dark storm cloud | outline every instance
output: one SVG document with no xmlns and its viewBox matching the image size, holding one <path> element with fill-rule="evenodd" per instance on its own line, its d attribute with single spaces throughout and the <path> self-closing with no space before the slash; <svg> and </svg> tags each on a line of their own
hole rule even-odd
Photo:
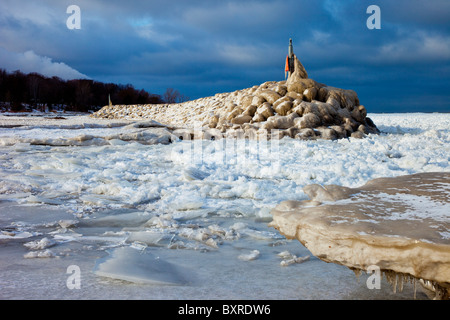
<svg viewBox="0 0 450 320">
<path fill-rule="evenodd" d="M 48 0 L 39 2 L 28 0 L 5 0 L 0 3 L 0 50 L 9 61 L 0 61 L 0 67 L 20 69 L 20 64 L 31 66 L 23 61 L 24 52 L 35 64 L 44 63 L 49 71 L 53 63 L 69 76 L 81 74 L 96 80 L 129 83 L 154 93 L 163 93 L 167 87 L 173 87 L 192 98 L 245 88 L 270 80 L 282 80 L 284 76 L 284 62 L 289 38 L 293 38 L 295 52 L 305 66 L 311 78 L 330 85 L 354 89 L 369 111 L 406 111 L 429 110 L 434 107 L 440 111 L 450 111 L 448 89 L 450 82 L 448 71 L 450 67 L 449 1 L 434 0 L 426 2 L 406 0 L 388 1 L 333 0 L 241 1 L 102 1 Z M 369 30 L 366 26 L 367 8 L 371 3 L 381 7 L 381 30 Z M 81 30 L 70 30 L 66 28 L 67 8 L 72 3 L 81 8 Z"/>
</svg>

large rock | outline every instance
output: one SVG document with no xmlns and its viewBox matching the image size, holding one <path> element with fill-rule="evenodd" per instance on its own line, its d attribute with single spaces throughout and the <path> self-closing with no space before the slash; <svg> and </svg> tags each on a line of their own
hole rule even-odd
<svg viewBox="0 0 450 320">
<path fill-rule="evenodd" d="M 268 102 L 271 104 L 272 104 L 276 101 L 281 98 L 280 94 L 275 91 L 268 89 L 264 89 L 259 92 L 258 96 L 263 98 Z"/>
<path fill-rule="evenodd" d="M 266 119 L 274 115 L 274 111 L 270 103 L 266 102 L 268 103 L 264 103 L 257 109 L 256 113 L 261 115 Z"/>
<path fill-rule="evenodd" d="M 283 116 L 287 115 L 290 110 L 292 109 L 293 103 L 290 101 L 284 101 L 274 106 L 274 110 L 280 115 Z M 281 100 L 280 98 L 279 100 Z"/>
<path fill-rule="evenodd" d="M 271 130 L 272 129 L 288 129 L 295 126 L 294 119 L 298 117 L 299 116 L 295 113 L 293 113 L 287 116 L 276 115 L 268 118 L 266 122 L 263 127 L 265 129 Z"/>
<path fill-rule="evenodd" d="M 231 123 L 234 124 L 242 124 L 250 122 L 252 120 L 252 116 L 248 115 L 240 115 L 231 120 Z"/>
<path fill-rule="evenodd" d="M 311 200 L 299 201 L 284 201 L 272 210 L 273 220 L 270 224 L 288 238 L 297 239 L 315 255 L 323 261 L 341 264 L 353 270 L 367 271 L 370 266 L 377 266 L 395 286 L 405 279 L 420 279 L 424 283 L 429 283 L 434 289 L 437 298 L 450 299 L 450 239 L 449 235 L 450 225 L 450 173 L 437 173 L 423 173 L 393 178 L 381 178 L 372 180 L 360 188 L 349 188 L 333 185 L 329 186 L 311 185 L 305 187 L 304 191 Z"/>
</svg>

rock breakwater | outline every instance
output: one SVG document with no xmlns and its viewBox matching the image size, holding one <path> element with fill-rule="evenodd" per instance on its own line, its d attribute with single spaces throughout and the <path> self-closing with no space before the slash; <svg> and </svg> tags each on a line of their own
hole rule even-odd
<svg viewBox="0 0 450 320">
<path fill-rule="evenodd" d="M 316 139 L 362 138 L 366 135 L 379 133 L 378 129 L 371 119 L 367 117 L 367 110 L 360 102 L 356 91 L 328 86 L 309 78 L 302 64 L 294 54 L 295 70 L 286 81 L 270 81 L 248 88 L 227 93 L 219 93 L 213 96 L 175 104 L 137 105 L 108 105 L 90 116 L 98 118 L 139 120 L 143 119 L 151 119 L 166 125 L 177 127 L 191 128 L 195 126 L 208 129 L 214 129 L 225 136 L 238 130 L 260 134 L 278 130 L 277 136 L 281 138 L 285 136 L 307 140 Z"/>
</svg>

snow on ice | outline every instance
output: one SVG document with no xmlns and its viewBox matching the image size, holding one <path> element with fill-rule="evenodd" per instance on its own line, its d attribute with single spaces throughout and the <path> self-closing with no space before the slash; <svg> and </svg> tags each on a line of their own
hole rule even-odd
<svg viewBox="0 0 450 320">
<path fill-rule="evenodd" d="M 271 220 L 270 210 L 282 201 L 308 199 L 302 188 L 310 184 L 337 185 L 354 188 L 380 177 L 393 177 L 422 172 L 450 172 L 450 114 L 412 114 L 369 114 L 382 134 L 370 134 L 363 139 L 350 138 L 335 140 L 300 140 L 287 137 L 277 141 L 233 140 L 174 140 L 169 130 L 155 123 L 140 125 L 136 122 L 75 117 L 65 125 L 34 119 L 26 126 L 8 126 L 14 117 L 0 115 L 0 242 L 20 243 L 20 257 L 58 257 L 62 259 L 39 259 L 40 263 L 60 263 L 69 256 L 77 257 L 87 265 L 102 255 L 102 263 L 97 261 L 96 274 L 108 278 L 145 283 L 175 283 L 179 290 L 167 289 L 152 293 L 154 297 L 172 298 L 191 297 L 192 292 L 184 280 L 201 278 L 196 271 L 201 270 L 204 275 L 211 275 L 211 280 L 201 283 L 223 288 L 210 295 L 221 297 L 329 297 L 344 297 L 355 287 L 342 287 L 342 280 L 334 293 L 318 289 L 324 280 L 318 275 L 324 267 L 318 267 L 306 278 L 315 279 L 316 283 L 308 286 L 297 274 L 276 275 L 280 266 L 279 253 L 289 250 L 293 255 L 284 259 L 285 271 L 319 263 L 318 259 L 299 259 L 310 254 L 299 244 L 288 241 L 266 223 Z M 267 281 L 280 283 L 266 293 L 253 289 L 241 281 L 233 283 L 227 292 L 227 285 L 240 273 L 247 277 L 255 277 L 254 264 L 265 264 L 269 274 Z M 157 254 L 167 265 L 154 265 L 157 275 L 150 275 L 144 270 L 137 270 L 134 278 L 126 265 L 154 259 L 153 250 L 158 250 Z M 38 222 L 29 209 L 38 211 L 47 208 L 67 213 L 64 217 L 42 214 L 41 218 L 49 220 L 46 224 Z M 171 278 L 165 271 L 168 264 L 178 266 L 187 263 L 190 271 L 181 268 L 179 277 Z M 4 259 L 0 266 L 4 278 L 11 274 Z M 332 269 L 337 278 L 346 276 L 343 270 Z M 303 289 L 289 287 L 295 283 L 292 277 L 301 282 Z M 106 293 L 100 283 L 95 294 Z M 29 246 L 43 249 L 31 250 L 23 245 L 25 239 Z M 449 217 L 440 210 L 440 218 L 448 221 Z M 269 285 L 262 279 L 255 286 Z M 30 291 L 32 280 L 23 284 Z M 240 272 L 233 268 L 236 263 L 242 268 Z M 192 252 L 201 252 L 203 256 L 192 256 Z M 233 294 L 237 288 L 243 295 Z M 9 296 L 15 295 L 11 288 Z"/>
</svg>

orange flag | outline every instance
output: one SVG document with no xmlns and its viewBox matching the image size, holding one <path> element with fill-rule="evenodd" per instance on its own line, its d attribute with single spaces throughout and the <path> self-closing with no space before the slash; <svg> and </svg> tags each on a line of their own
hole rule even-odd
<svg viewBox="0 0 450 320">
<path fill-rule="evenodd" d="M 285 78 L 286 80 L 286 75 L 289 70 L 289 59 L 288 54 L 286 58 L 285 69 Z"/>
</svg>

